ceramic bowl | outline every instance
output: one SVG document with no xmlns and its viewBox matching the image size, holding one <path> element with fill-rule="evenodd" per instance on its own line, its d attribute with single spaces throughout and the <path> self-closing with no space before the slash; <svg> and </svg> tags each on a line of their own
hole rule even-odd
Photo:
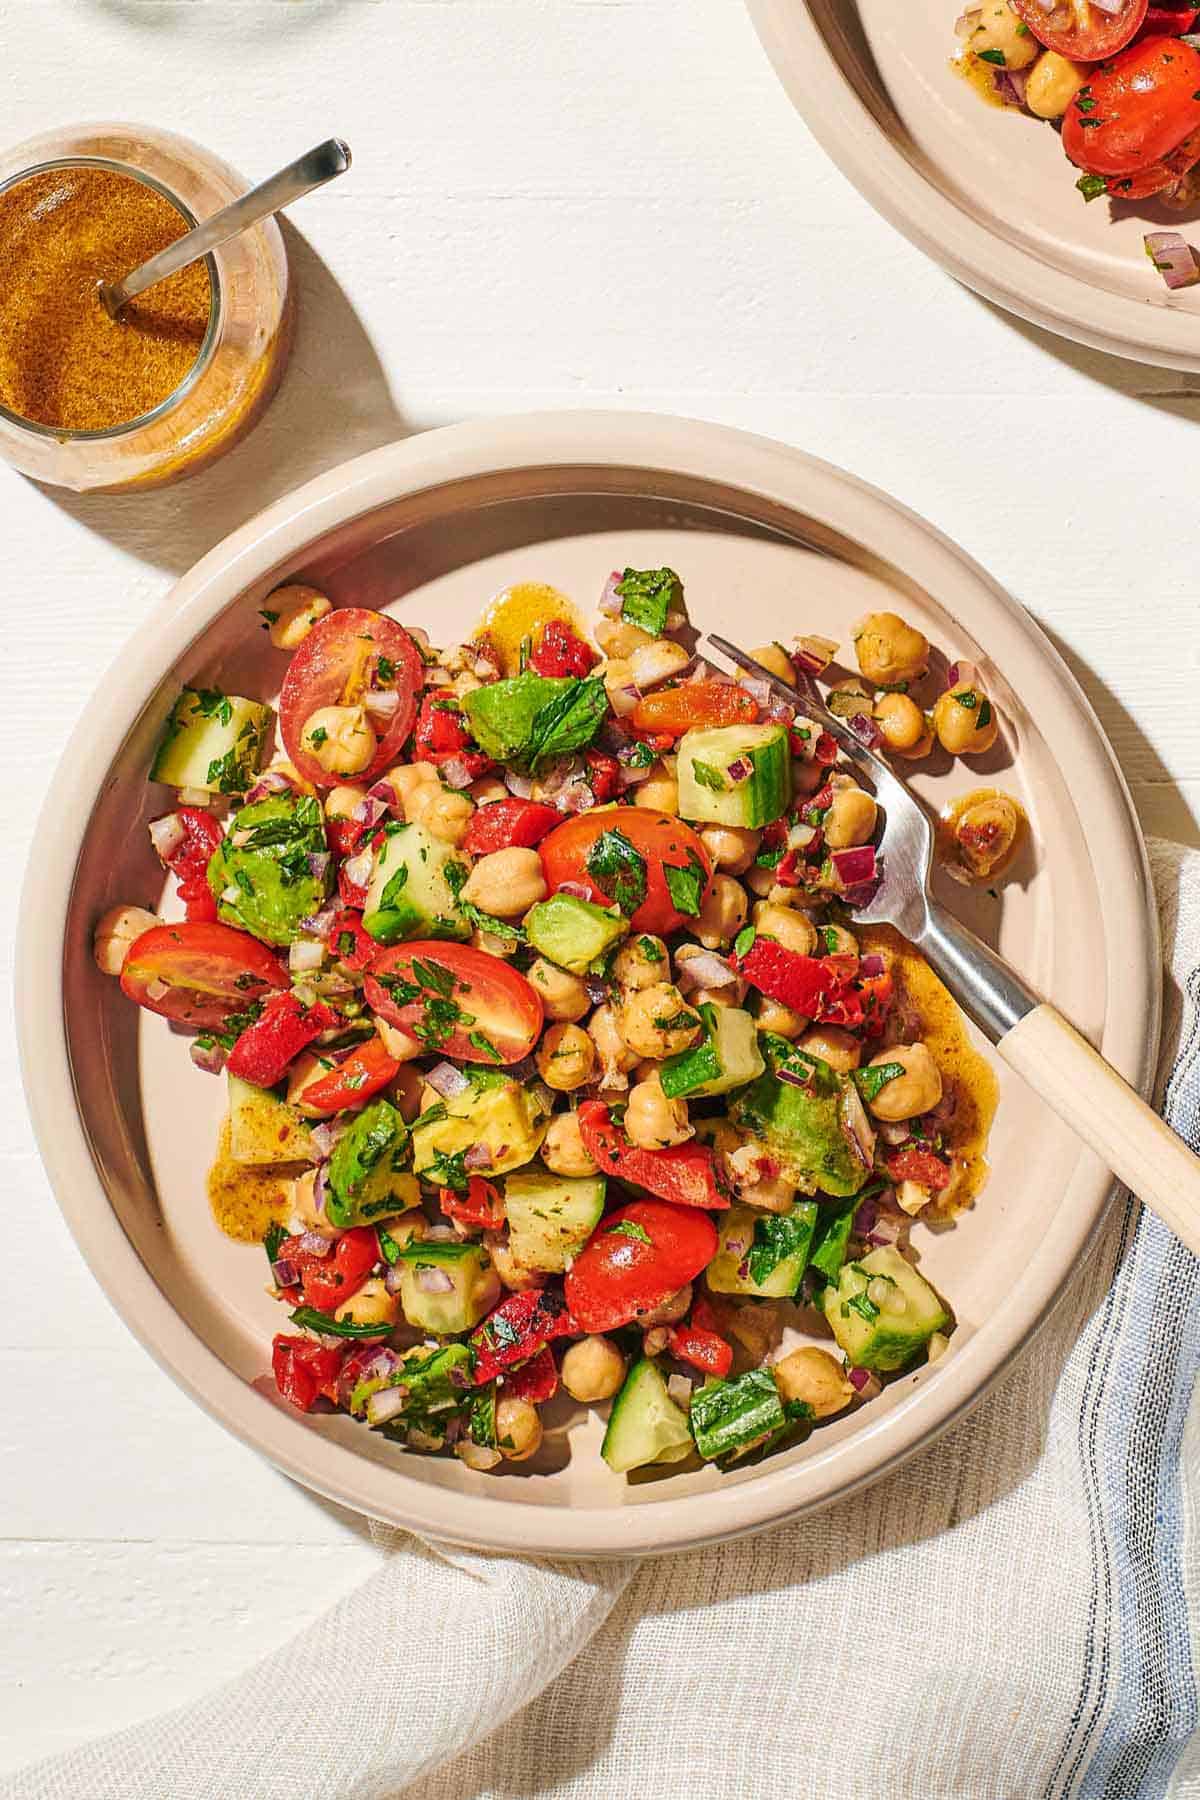
<svg viewBox="0 0 1200 1800">
<path fill-rule="evenodd" d="M 745 1532 L 846 1494 L 905 1458 L 971 1404 L 1030 1337 L 1082 1257 L 1111 1190 L 1109 1176 L 1020 1082 L 1002 1069 L 988 1188 L 952 1231 L 915 1230 L 922 1266 L 951 1300 L 960 1323 L 945 1358 L 890 1385 L 881 1399 L 816 1431 L 806 1444 L 750 1469 L 618 1478 L 598 1458 L 602 1419 L 556 1399 L 541 1460 L 497 1476 L 474 1474 L 457 1461 L 409 1454 L 342 1416 L 303 1417 L 277 1399 L 266 1371 L 280 1308 L 266 1296 L 261 1251 L 223 1239 L 210 1216 L 204 1185 L 224 1104 L 224 1083 L 193 1070 L 184 1036 L 129 1004 L 91 962 L 93 920 L 116 900 L 158 904 L 164 886 L 144 829 L 164 799 L 145 779 L 154 743 L 183 678 L 265 697 L 277 690 L 285 660 L 270 649 L 257 610 L 282 579 L 311 579 L 340 601 L 384 608 L 447 643 L 470 630 L 488 597 L 513 578 L 546 580 L 574 595 L 590 615 L 611 566 L 671 564 L 683 575 L 693 619 L 753 643 L 807 628 L 842 640 L 863 610 L 891 605 L 919 624 L 942 651 L 978 662 L 1005 724 L 999 779 L 1029 810 L 1036 854 L 999 900 L 954 889 L 949 901 L 1144 1088 L 1159 1019 L 1156 935 L 1143 850 L 1121 775 L 1083 695 L 1037 626 L 955 546 L 884 496 L 811 456 L 717 427 L 634 415 L 560 414 L 451 427 L 370 454 L 327 473 L 243 526 L 188 573 L 103 679 L 50 789 L 24 898 L 19 1023 L 25 1078 L 41 1148 L 57 1197 L 85 1256 L 124 1320 L 175 1379 L 228 1428 L 304 1484 L 357 1510 L 458 1543 L 547 1554 L 597 1556 L 671 1550 Z M 914 777 L 936 805 L 978 778 L 960 764 Z"/>
<path fill-rule="evenodd" d="M 774 67 L 809 127 L 839 168 L 881 214 L 957 278 L 1009 310 L 1060 335 L 1124 357 L 1182 370 L 1200 370 L 1200 286 L 1168 292 L 1146 256 L 1142 236 L 1154 229 L 1191 229 L 1153 200 L 1135 204 L 1084 203 L 1054 129 L 1015 110 L 990 106 L 951 68 L 957 0 L 749 0 L 749 11 Z"/>
</svg>

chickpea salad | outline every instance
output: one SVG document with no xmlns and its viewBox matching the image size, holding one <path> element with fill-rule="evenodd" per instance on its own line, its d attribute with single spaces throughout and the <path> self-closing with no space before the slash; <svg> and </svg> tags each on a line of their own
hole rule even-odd
<svg viewBox="0 0 1200 1800">
<path fill-rule="evenodd" d="M 1200 200 L 1200 36 L 1194 33 L 1200 9 L 1186 4 L 1148 4 L 1148 0 L 984 0 L 960 13 L 955 29 L 960 45 L 955 65 L 986 99 L 1047 121 L 1060 133 L 1064 154 L 1079 173 L 1075 185 L 1086 202 L 1105 197 L 1115 202 L 1155 201 L 1177 211 L 1193 211 Z M 1179 232 L 1157 231 L 1145 235 L 1145 249 L 1169 290 L 1200 283 L 1200 263 Z"/>
<path fill-rule="evenodd" d="M 533 584 L 505 591 L 471 641 L 435 649 L 423 631 L 293 584 L 264 602 L 262 626 L 288 661 L 277 705 L 197 684 L 179 694 L 148 777 L 177 791 L 149 837 L 175 888 L 167 920 L 135 906 L 116 906 L 96 924 L 95 959 L 131 1000 L 188 1032 L 196 1068 L 227 1083 L 229 1112 L 209 1194 L 224 1228 L 261 1241 L 281 1321 L 270 1359 L 278 1393 L 301 1412 L 343 1411 L 411 1451 L 452 1454 L 481 1472 L 534 1457 L 558 1389 L 584 1407 L 612 1401 L 601 1455 L 616 1473 L 697 1458 L 724 1466 L 797 1442 L 822 1421 L 877 1396 L 885 1379 L 944 1352 L 954 1326 L 950 1306 L 916 1267 L 908 1230 L 921 1214 L 949 1222 L 979 1186 L 989 1110 L 969 1090 L 970 1052 L 950 997 L 894 932 L 855 932 L 854 914 L 883 879 L 875 801 L 840 762 L 834 739 L 760 680 L 730 677 L 693 654 L 682 580 L 672 569 L 623 569 L 606 580 L 590 634 L 567 597 Z M 837 664 L 838 643 L 809 633 L 753 651 L 774 676 L 818 675 L 855 734 L 898 758 L 985 753 L 999 724 L 977 670 L 960 663 L 934 696 L 927 638 L 894 613 L 879 612 L 854 629 L 855 671 Z M 1018 803 L 988 787 L 958 801 L 942 849 L 963 881 L 994 881 L 1011 860 L 1025 825 Z"/>
</svg>

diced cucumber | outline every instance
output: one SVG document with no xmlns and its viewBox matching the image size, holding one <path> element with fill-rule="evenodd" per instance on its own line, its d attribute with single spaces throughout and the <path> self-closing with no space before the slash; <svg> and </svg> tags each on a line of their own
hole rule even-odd
<svg viewBox="0 0 1200 1800">
<path fill-rule="evenodd" d="M 714 1292 L 769 1298 L 790 1297 L 797 1292 L 807 1263 L 819 1210 L 814 1201 L 799 1201 L 785 1214 L 768 1214 L 737 1203 L 718 1216 L 719 1248 L 706 1273 L 707 1285 Z"/>
<path fill-rule="evenodd" d="M 602 1216 L 607 1182 L 603 1176 L 566 1178 L 542 1169 L 525 1169 L 507 1176 L 504 1186 L 504 1200 L 513 1257 L 524 1267 L 555 1273 L 564 1272 L 568 1259 L 580 1250 Z"/>
<path fill-rule="evenodd" d="M 184 688 L 174 706 L 151 768 L 149 779 L 176 787 L 226 794 L 244 793 L 252 784 L 260 768 L 264 747 L 270 742 L 274 715 L 270 706 L 215 690 Z"/>
<path fill-rule="evenodd" d="M 796 1086 L 782 1080 L 770 1069 L 736 1096 L 729 1109 L 733 1124 L 766 1142 L 781 1162 L 787 1174 L 804 1193 L 819 1191 L 843 1198 L 858 1193 L 871 1173 L 851 1148 L 849 1108 L 858 1103 L 856 1091 L 850 1100 L 847 1080 L 829 1070 L 826 1077 L 814 1077 L 810 1086 Z"/>
<path fill-rule="evenodd" d="M 432 1107 L 412 1126 L 413 1170 L 433 1185 L 448 1185 L 451 1170 L 466 1179 L 464 1155 L 474 1144 L 484 1147 L 492 1158 L 483 1171 L 489 1177 L 520 1167 L 535 1158 L 548 1129 L 550 1116 L 539 1089 L 524 1087 L 498 1071 L 465 1068 L 469 1087 Z"/>
<path fill-rule="evenodd" d="M 699 1454 L 706 1460 L 742 1455 L 784 1429 L 788 1423 L 775 1381 L 769 1369 L 758 1368 L 727 1380 L 708 1382 L 693 1394 L 689 1416 L 692 1434 Z"/>
<path fill-rule="evenodd" d="M 661 1066 L 660 1077 L 664 1094 L 670 1098 L 720 1095 L 748 1083 L 763 1073 L 765 1065 L 758 1043 L 757 1027 L 752 1015 L 743 1009 L 706 1003 L 699 1008 L 705 1034 L 697 1044 L 667 1059 Z"/>
<path fill-rule="evenodd" d="M 779 818 L 788 810 L 792 798 L 791 749 L 787 728 L 780 724 L 731 726 L 689 731 L 680 739 L 676 771 L 679 793 L 679 814 L 686 819 L 755 829 Z M 749 765 L 750 773 L 742 776 L 744 766 Z"/>
<path fill-rule="evenodd" d="M 836 1282 L 845 1256 L 855 1214 L 860 1202 L 857 1196 L 841 1208 L 821 1205 L 809 1259 L 809 1266 L 813 1268 L 828 1282 Z"/>
<path fill-rule="evenodd" d="M 312 1143 L 310 1126 L 297 1111 L 271 1091 L 253 1085 L 233 1075 L 227 1075 L 228 1087 L 231 1158 L 240 1164 L 275 1164 L 302 1161 L 317 1162 L 318 1154 Z"/>
<path fill-rule="evenodd" d="M 385 1099 L 377 1099 L 365 1107 L 355 1118 L 335 1146 L 330 1161 L 325 1213 L 330 1223 L 340 1229 L 363 1225 L 379 1218 L 393 1216 L 419 1204 L 420 1186 L 415 1176 L 403 1168 L 409 1133 L 397 1109 Z"/>
<path fill-rule="evenodd" d="M 525 918 L 524 925 L 528 942 L 539 954 L 570 972 L 581 975 L 612 945 L 627 933 L 630 925 L 617 909 L 608 909 L 571 895 L 558 893 L 534 905 Z"/>
<path fill-rule="evenodd" d="M 376 940 L 387 945 L 411 938 L 464 939 L 470 935 L 470 925 L 456 910 L 456 897 L 467 877 L 467 867 L 452 846 L 416 823 L 392 823 L 386 829 L 384 840 L 375 853 L 364 909 L 363 928 Z"/>
<path fill-rule="evenodd" d="M 670 1397 L 661 1371 L 651 1359 L 642 1358 L 633 1365 L 614 1401 L 600 1453 L 605 1461 L 616 1473 L 625 1473 L 643 1466 L 680 1461 L 689 1454 L 693 1443 L 687 1415 Z"/>
<path fill-rule="evenodd" d="M 499 1300 L 502 1286 L 484 1246 L 474 1243 L 415 1241 L 402 1249 L 395 1265 L 399 1272 L 402 1311 L 410 1324 L 436 1336 L 450 1336 L 471 1330 Z"/>
<path fill-rule="evenodd" d="M 935 1290 L 892 1245 L 875 1248 L 863 1260 L 843 1265 L 837 1283 L 826 1288 L 822 1300 L 825 1315 L 837 1342 L 852 1365 L 885 1372 L 898 1369 L 911 1360 L 933 1335 L 950 1323 L 950 1315 Z M 867 1290 L 876 1279 L 887 1284 L 886 1294 L 874 1299 Z"/>
</svg>

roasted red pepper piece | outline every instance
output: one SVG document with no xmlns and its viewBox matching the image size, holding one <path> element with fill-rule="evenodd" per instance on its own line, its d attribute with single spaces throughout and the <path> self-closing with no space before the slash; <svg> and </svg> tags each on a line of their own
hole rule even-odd
<svg viewBox="0 0 1200 1800">
<path fill-rule="evenodd" d="M 735 970 L 755 988 L 806 1018 L 846 1025 L 860 1024 L 863 1014 L 862 1001 L 847 977 L 854 972 L 838 965 L 852 962 L 857 968 L 857 959 L 827 957 L 818 959 L 789 949 L 769 938 L 758 936 L 743 955 L 732 958 Z"/>
<path fill-rule="evenodd" d="M 898 1183 L 904 1180 L 911 1180 L 936 1192 L 943 1190 L 950 1184 L 952 1172 L 948 1164 L 930 1150 L 906 1147 L 892 1152 L 885 1157 L 886 1170 L 891 1180 Z"/>
<path fill-rule="evenodd" d="M 733 1360 L 733 1347 L 714 1331 L 693 1324 L 681 1324 L 672 1330 L 667 1345 L 668 1351 L 678 1359 L 686 1362 L 708 1374 L 722 1379 L 729 1373 Z"/>
<path fill-rule="evenodd" d="M 673 688 L 660 688 L 639 700 L 632 713 L 632 724 L 638 733 L 655 732 L 677 737 L 693 728 L 730 725 L 755 721 L 759 716 L 758 704 L 746 688 L 737 684 L 713 681 L 687 682 Z"/>
<path fill-rule="evenodd" d="M 304 1248 L 300 1237 L 289 1237 L 281 1241 L 275 1260 L 289 1262 L 298 1269 L 304 1302 L 323 1312 L 331 1312 L 356 1292 L 366 1280 L 380 1255 L 374 1227 L 356 1227 L 342 1233 L 326 1256 L 319 1256 Z"/>
<path fill-rule="evenodd" d="M 1145 19 L 1137 35 L 1138 39 L 1153 35 L 1165 35 L 1182 36 L 1193 31 L 1200 9 L 1150 5 Z"/>
<path fill-rule="evenodd" d="M 333 852 L 340 857 L 351 857 L 358 847 L 366 827 L 362 822 L 349 817 L 327 818 L 325 827 L 328 842 Z"/>
<path fill-rule="evenodd" d="M 585 754 L 587 781 L 597 802 L 604 803 L 617 797 L 622 791 L 620 776 L 621 765 L 616 757 L 602 751 L 588 750 Z"/>
<path fill-rule="evenodd" d="M 186 919 L 195 922 L 212 922 L 218 919 L 217 903 L 207 883 L 207 866 L 223 837 L 221 826 L 212 813 L 202 808 L 179 806 L 174 815 L 183 831 L 183 840 L 166 861 L 167 867 L 177 880 L 179 897 L 184 902 Z"/>
<path fill-rule="evenodd" d="M 728 1208 L 730 1200 L 719 1184 L 715 1158 L 709 1145 L 687 1143 L 659 1150 L 644 1149 L 630 1144 L 612 1123 L 610 1111 L 601 1101 L 586 1101 L 578 1110 L 578 1122 L 585 1149 L 601 1170 L 650 1193 L 677 1204 L 716 1209 Z"/>
<path fill-rule="evenodd" d="M 309 1411 L 317 1398 L 322 1395 L 337 1403 L 337 1384 L 344 1353 L 341 1348 L 326 1348 L 307 1338 L 278 1333 L 273 1340 L 272 1367 L 277 1390 L 290 1404 L 304 1412 Z"/>
<path fill-rule="evenodd" d="M 547 1344 L 530 1360 L 505 1375 L 502 1390 L 503 1397 L 522 1399 L 534 1405 L 541 1404 L 552 1398 L 558 1387 L 558 1370 L 551 1350 Z"/>
<path fill-rule="evenodd" d="M 466 1195 L 447 1188 L 439 1189 L 439 1200 L 442 1210 L 448 1217 L 464 1227 L 474 1230 L 493 1230 L 501 1228 L 505 1221 L 504 1205 L 499 1190 L 490 1182 L 479 1176 L 471 1176 Z"/>
<path fill-rule="evenodd" d="M 356 971 L 365 969 L 379 950 L 379 944 L 367 934 L 363 926 L 361 912 L 346 907 L 337 913 L 326 935 L 326 946 L 334 957 L 349 968 Z"/>
<path fill-rule="evenodd" d="M 564 623 L 557 619 L 549 619 L 543 628 L 538 641 L 529 658 L 530 666 L 541 676 L 553 678 L 586 676 L 599 660 L 599 655 Z"/>
<path fill-rule="evenodd" d="M 335 1026 L 336 1016 L 323 1002 L 306 1007 L 293 992 L 280 992 L 265 1000 L 260 1017 L 239 1035 L 229 1055 L 226 1067 L 231 1074 L 256 1086 L 266 1088 L 273 1087 L 282 1079 L 295 1058 L 323 1032 Z"/>
<path fill-rule="evenodd" d="M 469 1342 L 475 1356 L 474 1379 L 476 1385 L 483 1385 L 505 1370 L 530 1359 L 548 1342 L 563 1335 L 579 1335 L 579 1330 L 561 1293 L 554 1289 L 547 1288 L 511 1293 L 470 1335 Z"/>
<path fill-rule="evenodd" d="M 457 700 L 449 689 L 428 691 L 423 697 L 414 728 L 414 761 L 426 761 L 440 764 L 452 759 L 461 760 L 474 780 L 493 766 L 490 758 L 474 744 Z"/>
<path fill-rule="evenodd" d="M 534 848 L 562 819 L 562 815 L 552 806 L 526 799 L 512 798 L 485 803 L 474 812 L 462 847 L 472 855 L 481 856 L 509 847 Z"/>
</svg>

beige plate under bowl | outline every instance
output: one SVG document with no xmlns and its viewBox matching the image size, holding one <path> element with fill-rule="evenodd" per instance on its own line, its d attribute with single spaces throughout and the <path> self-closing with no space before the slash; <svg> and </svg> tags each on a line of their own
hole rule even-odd
<svg viewBox="0 0 1200 1800">
<path fill-rule="evenodd" d="M 192 1069 L 185 1038 L 129 1004 L 91 964 L 91 923 L 117 899 L 157 903 L 163 886 L 144 828 L 170 797 L 144 780 L 153 747 L 181 679 L 264 697 L 276 693 L 285 659 L 270 649 L 257 613 L 274 584 L 302 575 L 343 601 L 386 609 L 447 643 L 468 632 L 491 594 L 518 577 L 550 582 L 574 595 L 589 614 L 612 566 L 672 564 L 684 578 L 693 619 L 754 643 L 808 627 L 841 639 L 864 609 L 892 605 L 920 624 L 942 651 L 981 662 L 1005 723 L 998 779 L 1019 794 L 1031 817 L 1038 854 L 1000 902 L 955 890 L 951 899 L 1138 1084 L 1146 1083 L 1158 1027 L 1156 936 L 1141 842 L 1117 766 L 1080 691 L 1036 626 L 968 558 L 921 521 L 846 474 L 783 446 L 707 425 L 641 416 L 562 414 L 451 427 L 365 456 L 323 476 L 244 526 L 188 573 L 111 669 L 82 721 L 51 789 L 24 898 L 19 1018 L 25 1077 L 42 1151 L 61 1206 L 89 1263 L 132 1330 L 207 1411 L 301 1482 L 362 1512 L 462 1543 L 535 1552 L 598 1555 L 674 1549 L 752 1529 L 847 1493 L 915 1449 L 977 1397 L 1044 1316 L 1075 1266 L 1105 1205 L 1110 1178 L 1021 1084 L 1001 1071 L 1002 1100 L 992 1139 L 993 1177 L 979 1204 L 950 1232 L 915 1231 L 923 1267 L 952 1300 L 960 1326 L 939 1364 L 894 1383 L 881 1400 L 816 1432 L 807 1444 L 756 1468 L 619 1479 L 598 1458 L 602 1421 L 554 1401 L 541 1463 L 495 1477 L 401 1450 L 344 1417 L 304 1418 L 277 1400 L 265 1375 L 280 1309 L 265 1295 L 262 1250 L 226 1241 L 212 1222 L 203 1187 L 223 1108 L 224 1084 Z M 959 766 L 916 778 L 936 804 L 978 779 Z"/>
<path fill-rule="evenodd" d="M 1200 370 L 1200 286 L 1169 293 L 1144 254 L 1143 233 L 1160 228 L 1180 229 L 1178 216 L 1150 201 L 1134 204 L 1084 203 L 1057 134 L 1046 122 L 986 104 L 950 66 L 960 0 L 746 0 L 761 39 L 787 91 L 829 156 L 880 213 L 956 277 L 1013 312 L 1054 332 L 1108 352 L 1165 367 Z"/>
</svg>

